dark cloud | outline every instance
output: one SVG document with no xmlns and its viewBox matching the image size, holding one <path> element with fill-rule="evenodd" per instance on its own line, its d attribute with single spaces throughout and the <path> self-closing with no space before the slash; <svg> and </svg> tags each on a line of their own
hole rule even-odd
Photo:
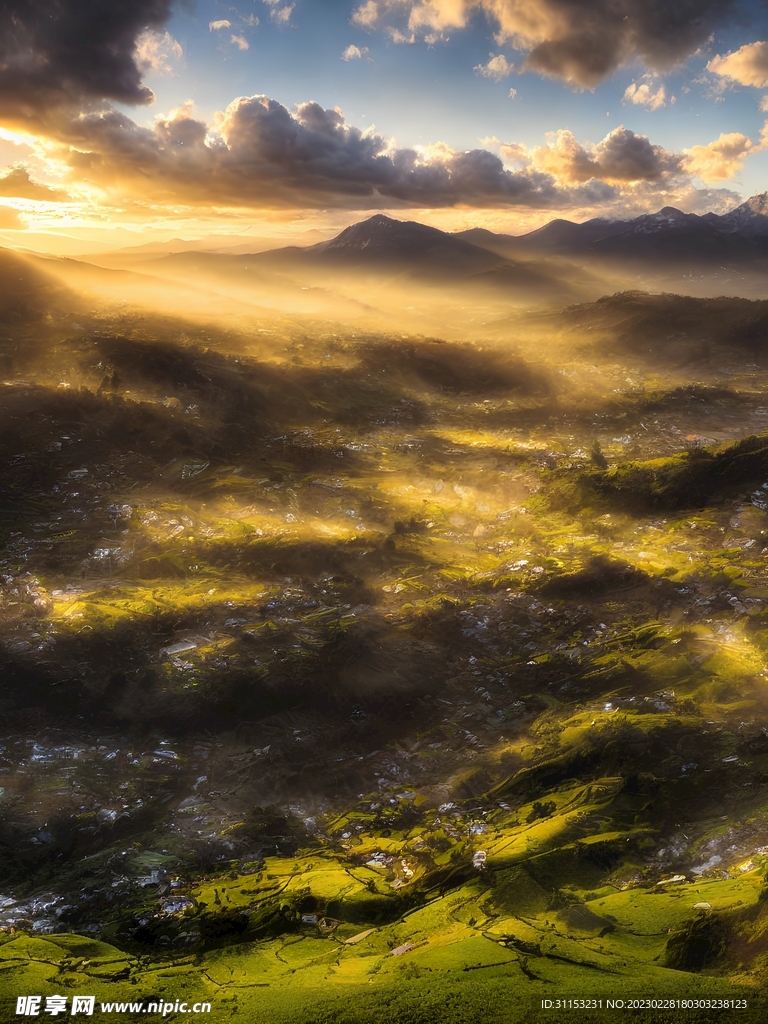
<svg viewBox="0 0 768 1024">
<path fill-rule="evenodd" d="M 524 63 L 524 68 L 586 87 L 595 86 L 620 66 L 638 58 L 650 69 L 660 72 L 667 71 L 684 60 L 709 37 L 714 25 L 723 22 L 736 6 L 735 0 L 600 0 L 531 0 L 550 11 L 552 16 L 550 35 L 533 46 Z"/>
<path fill-rule="evenodd" d="M 442 207 L 457 205 L 546 207 L 558 204 L 562 198 L 551 175 L 529 168 L 515 172 L 506 169 L 499 157 L 485 150 L 459 152 L 441 146 L 425 153 L 392 147 L 384 136 L 347 124 L 342 114 L 312 102 L 299 105 L 294 113 L 267 96 L 236 99 L 218 118 L 215 133 L 183 107 L 170 118 L 158 120 L 153 129 L 143 128 L 115 109 L 99 111 L 79 118 L 70 125 L 68 158 L 79 176 L 99 185 L 137 192 L 148 200 L 265 207 L 334 206 L 363 209 L 396 204 Z"/>
<path fill-rule="evenodd" d="M 136 42 L 145 30 L 157 30 L 168 19 L 173 0 L 12 0 L 0 3 L 0 115 L 14 120 L 37 122 L 48 112 L 69 105 L 79 106 L 109 100 L 130 104 L 146 104 L 153 99 L 152 93 L 142 82 L 135 52 Z"/>
<path fill-rule="evenodd" d="M 64 201 L 69 198 L 67 194 L 60 190 L 54 189 L 34 181 L 30 177 L 28 170 L 22 165 L 16 165 L 0 176 L 0 196 L 7 197 L 52 201 Z"/>
<path fill-rule="evenodd" d="M 324 196 L 341 195 L 368 199 L 375 195 L 408 203 L 444 206 L 463 202 L 480 205 L 510 202 L 536 205 L 547 197 L 548 180 L 528 174 L 515 174 L 505 169 L 500 159 L 487 151 L 455 152 L 445 148 L 426 157 L 411 149 L 391 149 L 385 137 L 348 125 L 338 110 L 325 110 L 316 103 L 301 104 L 294 115 L 276 101 L 261 96 L 236 101 L 227 112 L 221 128 L 229 150 L 220 154 L 220 166 L 253 182 L 270 182 L 273 188 Z"/>
<path fill-rule="evenodd" d="M 562 181 L 580 183 L 595 179 L 615 183 L 646 182 L 664 184 L 682 174 L 682 157 L 651 143 L 647 137 L 621 126 L 611 132 L 598 144 L 587 149 L 579 143 L 569 130 L 561 130 L 554 134 L 548 145 L 535 150 L 533 154 L 533 163 L 541 170 L 552 174 Z"/>
<path fill-rule="evenodd" d="M 647 136 L 639 135 L 622 126 L 613 131 L 595 147 L 595 160 L 597 167 L 597 176 L 608 180 L 619 181 L 660 181 L 680 171 L 680 157 L 669 152 L 660 146 L 651 144 Z"/>
<path fill-rule="evenodd" d="M 623 64 L 638 59 L 655 71 L 665 71 L 687 58 L 709 37 L 714 27 L 732 18 L 741 0 L 365 0 L 353 14 L 353 22 L 368 30 L 383 29 L 397 42 L 411 43 L 421 39 L 433 43 L 466 26 L 475 12 L 482 11 L 497 30 L 496 39 L 528 54 L 522 68 L 591 88 Z"/>
</svg>

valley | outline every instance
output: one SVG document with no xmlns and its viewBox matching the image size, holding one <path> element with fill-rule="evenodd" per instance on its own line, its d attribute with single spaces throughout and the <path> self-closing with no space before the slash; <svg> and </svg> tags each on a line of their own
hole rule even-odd
<svg viewBox="0 0 768 1024">
<path fill-rule="evenodd" d="M 763 1020 L 768 959 L 768 361 L 766 357 L 766 195 L 723 217 L 661 213 L 632 222 L 554 223 L 520 238 L 470 230 L 456 235 L 378 215 L 320 243 L 258 252 L 129 252 L 62 260 L 3 250 L 0 307 L 0 658 L 2 665 L 0 760 L 0 976 L 9 992 L 93 992 L 99 1000 L 143 1004 L 122 1017 L 141 1021 L 152 998 L 211 1000 L 217 1019 L 321 1023 L 555 1019 L 542 999 L 694 1000 L 689 1021 L 729 1020 L 718 1001 L 746 1000 L 738 1020 Z M 654 1005 L 636 1012 L 638 1021 L 667 1019 Z M 604 1020 L 605 1012 L 585 1006 L 578 1020 Z"/>
</svg>

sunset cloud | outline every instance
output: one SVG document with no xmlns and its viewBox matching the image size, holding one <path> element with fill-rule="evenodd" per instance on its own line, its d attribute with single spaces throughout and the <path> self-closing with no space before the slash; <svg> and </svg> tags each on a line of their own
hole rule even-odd
<svg viewBox="0 0 768 1024">
<path fill-rule="evenodd" d="M 707 63 L 707 70 L 721 76 L 732 80 L 742 85 L 763 88 L 768 87 L 768 42 L 758 41 L 743 46 L 734 52 L 723 56 L 718 55 Z"/>
<path fill-rule="evenodd" d="M 9 206 L 0 204 L 0 229 L 5 230 L 19 230 L 25 228 L 27 225 L 16 210 Z"/>
<path fill-rule="evenodd" d="M 290 24 L 292 14 L 295 7 L 295 3 L 281 5 L 281 0 L 264 0 L 270 10 L 270 16 L 272 21 L 282 26 L 286 26 Z"/>
<path fill-rule="evenodd" d="M 420 147 L 402 147 L 373 129 L 361 129 L 347 122 L 342 112 L 308 101 L 291 110 L 265 95 L 237 98 L 209 124 L 196 117 L 190 103 L 157 120 L 151 128 L 140 126 L 118 110 L 103 110 L 77 118 L 53 155 L 70 166 L 73 178 L 121 203 L 131 194 L 141 202 L 244 209 L 338 209 L 361 210 L 404 207 L 439 210 L 448 208 L 546 210 L 561 211 L 584 206 L 613 212 L 625 203 L 653 205 L 655 197 L 692 192 L 692 177 L 721 182 L 737 171 L 749 154 L 763 145 L 735 133 L 677 154 L 620 125 L 595 144 L 583 143 L 568 129 L 549 134 L 545 145 L 530 149 L 522 144 L 485 140 L 480 148 L 460 151 L 442 142 Z"/>
<path fill-rule="evenodd" d="M 353 13 L 351 20 L 353 24 L 366 28 L 371 28 L 375 26 L 379 19 L 379 13 L 378 4 L 373 0 L 366 0 L 366 2 L 360 5 Z"/>
<path fill-rule="evenodd" d="M 298 105 L 294 113 L 267 96 L 241 97 L 218 115 L 212 127 L 194 117 L 188 105 L 157 121 L 152 129 L 141 127 L 116 110 L 103 111 L 79 118 L 72 126 L 68 146 L 60 148 L 59 157 L 68 159 L 77 175 L 104 189 L 135 190 L 148 199 L 271 208 L 333 205 L 361 209 L 392 202 L 440 207 L 462 204 L 474 206 L 504 205 L 543 206 L 559 202 L 552 178 L 533 169 L 509 171 L 498 156 L 485 150 L 456 151 L 442 144 L 423 151 L 397 147 L 382 135 L 347 124 L 340 110 L 328 110 L 313 102 Z"/>
<path fill-rule="evenodd" d="M 365 210 L 404 207 L 423 210 L 605 211 L 607 215 L 685 196 L 689 207 L 698 201 L 695 182 L 723 182 L 739 173 L 749 155 L 764 149 L 765 142 L 734 131 L 676 154 L 621 125 L 593 144 L 566 128 L 546 135 L 546 143 L 532 147 L 492 139 L 474 148 L 457 148 L 444 141 L 405 147 L 383 133 L 349 124 L 341 110 L 309 102 L 290 108 L 267 96 L 240 96 L 212 118 L 202 120 L 187 103 L 151 122 L 125 114 L 122 105 L 144 106 L 154 98 L 142 80 L 142 73 L 164 74 L 183 56 L 180 45 L 164 27 L 172 0 L 137 0 L 127 11 L 100 0 L 86 6 L 62 0 L 55 9 L 54 28 L 34 18 L 34 0 L 20 0 L 15 19 L 0 17 L 0 117 L 8 138 L 23 140 L 45 179 L 65 178 L 75 196 L 89 196 L 94 210 L 196 208 L 212 211 Z M 577 29 L 587 32 L 602 1 L 522 0 L 369 0 L 352 11 L 352 21 L 361 28 L 387 31 L 393 41 L 433 40 L 466 27 L 469 19 L 483 12 L 495 25 L 497 47 L 507 44 L 529 52 L 519 67 L 495 50 L 473 70 L 479 76 L 500 82 L 516 71 L 540 67 L 549 46 L 572 46 L 573 70 L 565 60 L 557 74 L 573 84 L 590 84 L 585 59 L 606 68 L 645 53 L 638 41 L 651 36 L 651 20 L 659 33 L 672 8 L 616 0 L 624 28 L 613 23 L 608 8 L 588 56 L 577 45 Z M 15 165 L 0 177 L 0 195 L 15 200 L 72 201 L 70 195 L 33 180 L 27 166 Z M 654 111 L 673 101 L 648 72 L 624 90 L 624 103 Z M 201 25 L 203 34 L 226 32 L 223 41 L 247 51 L 249 41 L 235 29 L 245 19 L 233 16 Z M 719 60 L 736 75 L 734 59 L 757 68 L 763 44 L 751 44 Z M 664 47 L 670 62 L 685 52 L 680 32 L 673 42 L 648 43 L 648 52 L 658 64 Z M 289 25 L 293 4 L 264 0 L 277 25 Z M 363 60 L 369 48 L 351 43 L 340 53 L 343 61 Z M 718 5 L 704 3 L 703 12 L 713 18 Z M 331 53 L 339 71 L 339 49 Z"/>
<path fill-rule="evenodd" d="M 553 132 L 547 145 L 534 150 L 531 159 L 536 167 L 565 182 L 585 182 L 593 178 L 610 183 L 657 182 L 668 179 L 681 171 L 680 157 L 657 145 L 652 145 L 647 137 L 620 126 L 611 132 L 598 144 L 587 147 L 579 143 L 569 130 Z"/>
<path fill-rule="evenodd" d="M 665 88 L 662 84 L 654 94 L 649 83 L 643 83 L 639 85 L 633 82 L 624 92 L 624 101 L 637 105 L 643 106 L 653 111 L 662 108 L 666 106 L 666 93 Z"/>
<path fill-rule="evenodd" d="M 27 168 L 22 165 L 17 165 L 0 175 L 0 196 L 6 197 L 59 202 L 67 200 L 69 197 L 66 192 L 36 182 L 31 179 Z"/>
<path fill-rule="evenodd" d="M 503 54 L 495 55 L 491 52 L 489 61 L 483 65 L 479 65 L 474 68 L 475 73 L 483 77 L 490 78 L 498 82 L 505 77 L 509 76 L 514 70 L 514 65 L 509 63 Z"/>
<path fill-rule="evenodd" d="M 685 150 L 682 164 L 687 173 L 707 181 L 724 181 L 732 178 L 741 171 L 747 156 L 767 147 L 768 142 L 765 125 L 758 143 L 741 133 L 722 133 L 718 139 L 706 145 L 697 145 Z"/>
<path fill-rule="evenodd" d="M 699 0 L 693 11 L 688 0 L 666 0 L 550 0 L 367 0 L 353 12 L 352 22 L 367 29 L 398 33 L 401 41 L 448 39 L 450 33 L 466 28 L 473 13 L 482 12 L 495 28 L 497 46 L 505 42 L 528 54 L 521 68 L 560 79 L 578 87 L 592 88 L 619 67 L 637 59 L 653 71 L 667 70 L 683 62 L 709 37 L 713 26 L 723 21 L 735 7 L 735 0 Z"/>
</svg>

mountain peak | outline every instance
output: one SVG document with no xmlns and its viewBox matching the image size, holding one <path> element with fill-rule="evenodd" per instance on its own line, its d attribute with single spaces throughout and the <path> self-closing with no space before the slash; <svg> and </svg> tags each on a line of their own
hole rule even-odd
<svg viewBox="0 0 768 1024">
<path fill-rule="evenodd" d="M 378 214 L 347 227 L 332 239 L 311 247 L 305 251 L 322 254 L 334 255 L 338 257 L 354 259 L 364 252 L 367 259 L 373 258 L 381 260 L 422 258 L 427 254 L 433 255 L 438 251 L 467 254 L 471 251 L 478 251 L 471 244 L 436 228 L 413 221 L 400 221 L 382 214 Z"/>
<path fill-rule="evenodd" d="M 719 218 L 720 226 L 723 230 L 733 233 L 737 232 L 749 236 L 763 236 L 768 234 L 768 191 L 753 196 L 727 214 Z"/>
<path fill-rule="evenodd" d="M 753 196 L 744 203 L 740 208 L 749 208 L 753 213 L 765 216 L 768 215 L 768 192 L 763 192 Z"/>
<path fill-rule="evenodd" d="M 671 228 L 683 226 L 685 224 L 698 219 L 695 215 L 685 213 L 676 208 L 670 206 L 666 206 L 655 213 L 642 216 L 629 224 L 634 223 L 634 232 L 639 233 L 653 233 Z"/>
<path fill-rule="evenodd" d="M 381 214 L 376 215 L 351 225 L 329 240 L 302 250 L 305 257 L 327 260 L 361 268 L 379 266 L 410 268 L 422 275 L 482 273 L 500 265 L 501 257 L 460 237 L 415 221 L 400 221 Z"/>
<path fill-rule="evenodd" d="M 417 244 L 417 248 L 421 248 L 426 244 L 432 245 L 447 237 L 444 232 L 415 221 L 400 221 L 382 214 L 378 214 L 351 225 L 325 244 L 325 249 L 358 249 L 374 247 L 384 250 Z"/>
</svg>

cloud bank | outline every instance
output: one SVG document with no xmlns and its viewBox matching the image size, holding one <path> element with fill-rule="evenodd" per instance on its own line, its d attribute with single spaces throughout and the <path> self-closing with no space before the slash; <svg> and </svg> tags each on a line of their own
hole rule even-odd
<svg viewBox="0 0 768 1024">
<path fill-rule="evenodd" d="M 685 150 L 682 165 L 686 172 L 696 177 L 709 181 L 723 181 L 731 179 L 740 172 L 748 155 L 766 148 L 768 141 L 765 124 L 760 134 L 760 140 L 755 142 L 742 133 L 721 133 L 718 139 L 706 145 L 697 145 Z"/>
<path fill-rule="evenodd" d="M 623 201 L 637 202 L 641 192 L 651 204 L 655 193 L 669 202 L 676 191 L 690 189 L 692 178 L 721 182 L 737 172 L 748 155 L 765 145 L 739 133 L 729 133 L 710 143 L 675 154 L 620 125 L 597 144 L 581 144 L 569 130 L 549 134 L 547 144 L 533 149 L 486 139 L 482 149 L 456 150 L 443 143 L 417 148 L 401 147 L 372 128 L 363 130 L 347 122 L 340 109 L 326 109 L 311 101 L 290 110 L 267 95 L 237 98 L 208 125 L 196 117 L 190 104 L 156 120 L 152 127 L 141 127 L 120 111 L 108 108 L 79 116 L 61 133 L 55 157 L 69 165 L 73 178 L 117 197 L 130 194 L 145 203 L 264 209 L 376 209 L 396 206 L 439 209 L 449 207 L 559 210 L 586 206 L 620 207 Z"/>
<path fill-rule="evenodd" d="M 153 201 L 263 208 L 344 206 L 359 209 L 391 202 L 421 206 L 546 206 L 560 201 L 552 178 L 532 168 L 511 172 L 497 155 L 482 149 L 459 152 L 441 144 L 424 151 L 398 147 L 382 135 L 347 123 L 339 109 L 325 109 L 313 102 L 301 104 L 292 112 L 269 96 L 253 96 L 236 99 L 210 126 L 195 118 L 189 105 L 157 120 L 152 128 L 141 127 L 117 110 L 109 109 L 83 115 L 68 125 L 57 150 L 58 158 L 68 163 L 78 178 L 104 189 L 128 191 Z"/>
</svg>

